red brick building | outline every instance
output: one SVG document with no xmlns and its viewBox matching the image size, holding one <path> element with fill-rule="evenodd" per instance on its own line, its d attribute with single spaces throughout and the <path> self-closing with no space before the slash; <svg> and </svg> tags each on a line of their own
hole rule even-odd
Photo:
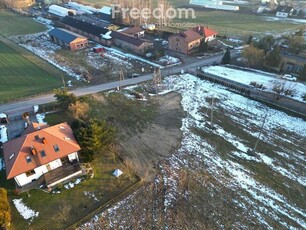
<svg viewBox="0 0 306 230">
<path fill-rule="evenodd" d="M 67 48 L 73 51 L 76 50 L 78 50 L 87 47 L 88 43 L 88 41 L 86 37 L 80 35 L 69 31 L 65 29 L 62 29 L 56 28 L 48 32 L 50 37 L 51 41 L 65 48 Z"/>
</svg>

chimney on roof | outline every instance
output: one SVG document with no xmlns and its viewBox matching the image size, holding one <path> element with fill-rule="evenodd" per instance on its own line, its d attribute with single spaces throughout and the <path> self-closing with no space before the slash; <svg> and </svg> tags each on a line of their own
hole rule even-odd
<svg viewBox="0 0 306 230">
<path fill-rule="evenodd" d="M 44 138 L 43 136 L 42 141 L 45 146 L 47 143 L 47 141 L 45 137 Z"/>
<path fill-rule="evenodd" d="M 37 153 L 37 151 L 35 147 L 33 146 L 31 146 L 31 151 L 33 155 L 36 155 Z"/>
</svg>

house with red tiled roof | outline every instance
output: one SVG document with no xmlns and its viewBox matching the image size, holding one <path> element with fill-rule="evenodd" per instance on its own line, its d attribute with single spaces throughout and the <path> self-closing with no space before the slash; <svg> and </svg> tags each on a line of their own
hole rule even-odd
<svg viewBox="0 0 306 230">
<path fill-rule="evenodd" d="M 32 123 L 24 132 L 20 137 L 9 141 L 3 144 L 3 150 L 7 179 L 11 179 L 14 178 L 18 187 L 23 187 L 39 180 L 49 188 L 61 182 L 65 181 L 82 173 L 79 163 L 78 151 L 81 149 L 74 136 L 72 130 L 66 122 L 50 127 L 44 124 Z"/>
<path fill-rule="evenodd" d="M 194 28 L 193 29 L 193 30 L 200 34 L 205 40 L 205 42 L 209 42 L 215 39 L 218 33 L 212 29 L 207 26 L 206 27 L 202 26 L 198 26 Z"/>
<path fill-rule="evenodd" d="M 202 40 L 205 40 L 205 42 L 209 42 L 215 39 L 217 34 L 218 33 L 208 27 L 198 26 L 194 28 L 186 31 L 185 31 L 169 36 L 168 41 L 169 45 L 169 49 L 172 50 L 182 53 L 186 54 L 190 54 L 194 52 L 198 51 L 198 47 L 199 47 Z"/>
</svg>

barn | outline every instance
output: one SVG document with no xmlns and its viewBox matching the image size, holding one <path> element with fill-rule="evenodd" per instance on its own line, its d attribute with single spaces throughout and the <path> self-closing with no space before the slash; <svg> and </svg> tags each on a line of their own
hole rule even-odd
<svg viewBox="0 0 306 230">
<path fill-rule="evenodd" d="M 67 48 L 73 51 L 76 50 L 78 50 L 87 47 L 88 43 L 88 39 L 85 37 L 75 33 L 69 31 L 65 29 L 56 28 L 48 32 L 50 37 L 51 41 L 65 48 Z"/>
<path fill-rule="evenodd" d="M 64 17 L 70 15 L 76 15 L 76 11 L 72 9 L 68 9 L 57 5 L 51 5 L 48 10 L 49 13 L 62 17 Z"/>
</svg>

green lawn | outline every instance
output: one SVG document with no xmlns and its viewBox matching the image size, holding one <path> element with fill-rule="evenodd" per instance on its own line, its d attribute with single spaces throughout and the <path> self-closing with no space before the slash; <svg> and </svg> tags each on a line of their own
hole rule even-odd
<svg viewBox="0 0 306 230">
<path fill-rule="evenodd" d="M 189 22 L 197 24 L 206 25 L 210 26 L 221 34 L 232 35 L 247 35 L 261 33 L 282 33 L 288 31 L 297 30 L 301 27 L 301 23 L 300 25 L 281 22 L 271 22 L 265 21 L 263 17 L 251 14 L 241 14 L 232 12 L 216 11 L 196 11 L 196 19 L 179 19 L 175 21 L 181 23 L 185 22 Z"/>
<path fill-rule="evenodd" d="M 115 163 L 104 155 L 100 154 L 96 158 L 92 165 L 94 168 L 94 177 L 83 181 L 79 184 L 75 185 L 75 187 L 67 190 L 62 186 L 58 186 L 62 193 L 56 194 L 50 194 L 37 190 L 32 190 L 29 192 L 30 196 L 28 194 L 24 193 L 19 196 L 11 195 L 11 199 L 17 198 L 18 199 L 22 198 L 24 203 L 30 208 L 39 213 L 39 216 L 35 218 L 30 224 L 29 221 L 25 221 L 13 206 L 11 207 L 12 211 L 13 226 L 16 230 L 23 229 L 25 225 L 32 229 L 48 229 L 52 230 L 59 229 L 64 229 L 78 221 L 97 209 L 104 204 L 137 182 L 137 178 L 133 176 L 129 177 L 124 165 L 117 159 Z M 124 174 L 117 178 L 112 175 L 112 172 L 118 168 L 123 170 Z M 65 220 L 59 216 L 64 213 L 63 207 L 68 207 L 68 211 L 65 215 L 67 219 Z"/>
<path fill-rule="evenodd" d="M 22 198 L 24 203 L 29 207 L 39 213 L 39 216 L 31 222 L 24 220 L 14 207 L 14 205 L 11 206 L 12 214 L 13 226 L 16 230 L 21 229 L 25 229 L 24 226 L 28 226 L 27 229 L 51 229 L 49 230 L 64 229 L 73 224 L 99 208 L 136 183 L 138 179 L 131 170 L 126 167 L 119 158 L 114 158 L 106 151 L 96 154 L 94 161 L 91 164 L 94 171 L 94 178 L 88 178 L 71 189 L 66 190 L 62 184 L 57 187 L 61 190 L 61 194 L 51 194 L 36 190 L 29 191 L 30 197 L 26 192 L 18 196 L 12 194 L 12 186 L 6 182 L 5 186 L 10 192 L 10 200 L 17 198 L 18 199 Z M 46 120 L 48 124 L 53 125 L 71 119 L 65 112 L 58 112 L 46 116 Z M 119 178 L 115 178 L 112 174 L 112 172 L 119 167 L 124 173 Z M 64 213 L 62 206 L 68 207 L 69 211 L 66 214 L 67 219 L 65 220 L 61 219 L 60 214 Z M 92 195 L 85 195 L 85 193 L 90 194 Z M 4 180 L 0 181 L 4 184 Z"/>
<path fill-rule="evenodd" d="M 17 35 L 35 33 L 44 31 L 46 28 L 45 26 L 39 23 L 35 22 L 32 18 L 23 16 L 4 10 L 0 10 L 0 35 L 6 36 Z"/>
<path fill-rule="evenodd" d="M 18 52 L 13 49 L 0 41 L 0 83 L 0 103 L 6 102 L 13 99 L 25 97 L 45 92 L 50 91 L 55 88 L 62 86 L 62 80 L 60 75 L 56 76 L 51 72 L 46 70 L 35 64 L 27 58 L 26 58 Z"/>
</svg>

